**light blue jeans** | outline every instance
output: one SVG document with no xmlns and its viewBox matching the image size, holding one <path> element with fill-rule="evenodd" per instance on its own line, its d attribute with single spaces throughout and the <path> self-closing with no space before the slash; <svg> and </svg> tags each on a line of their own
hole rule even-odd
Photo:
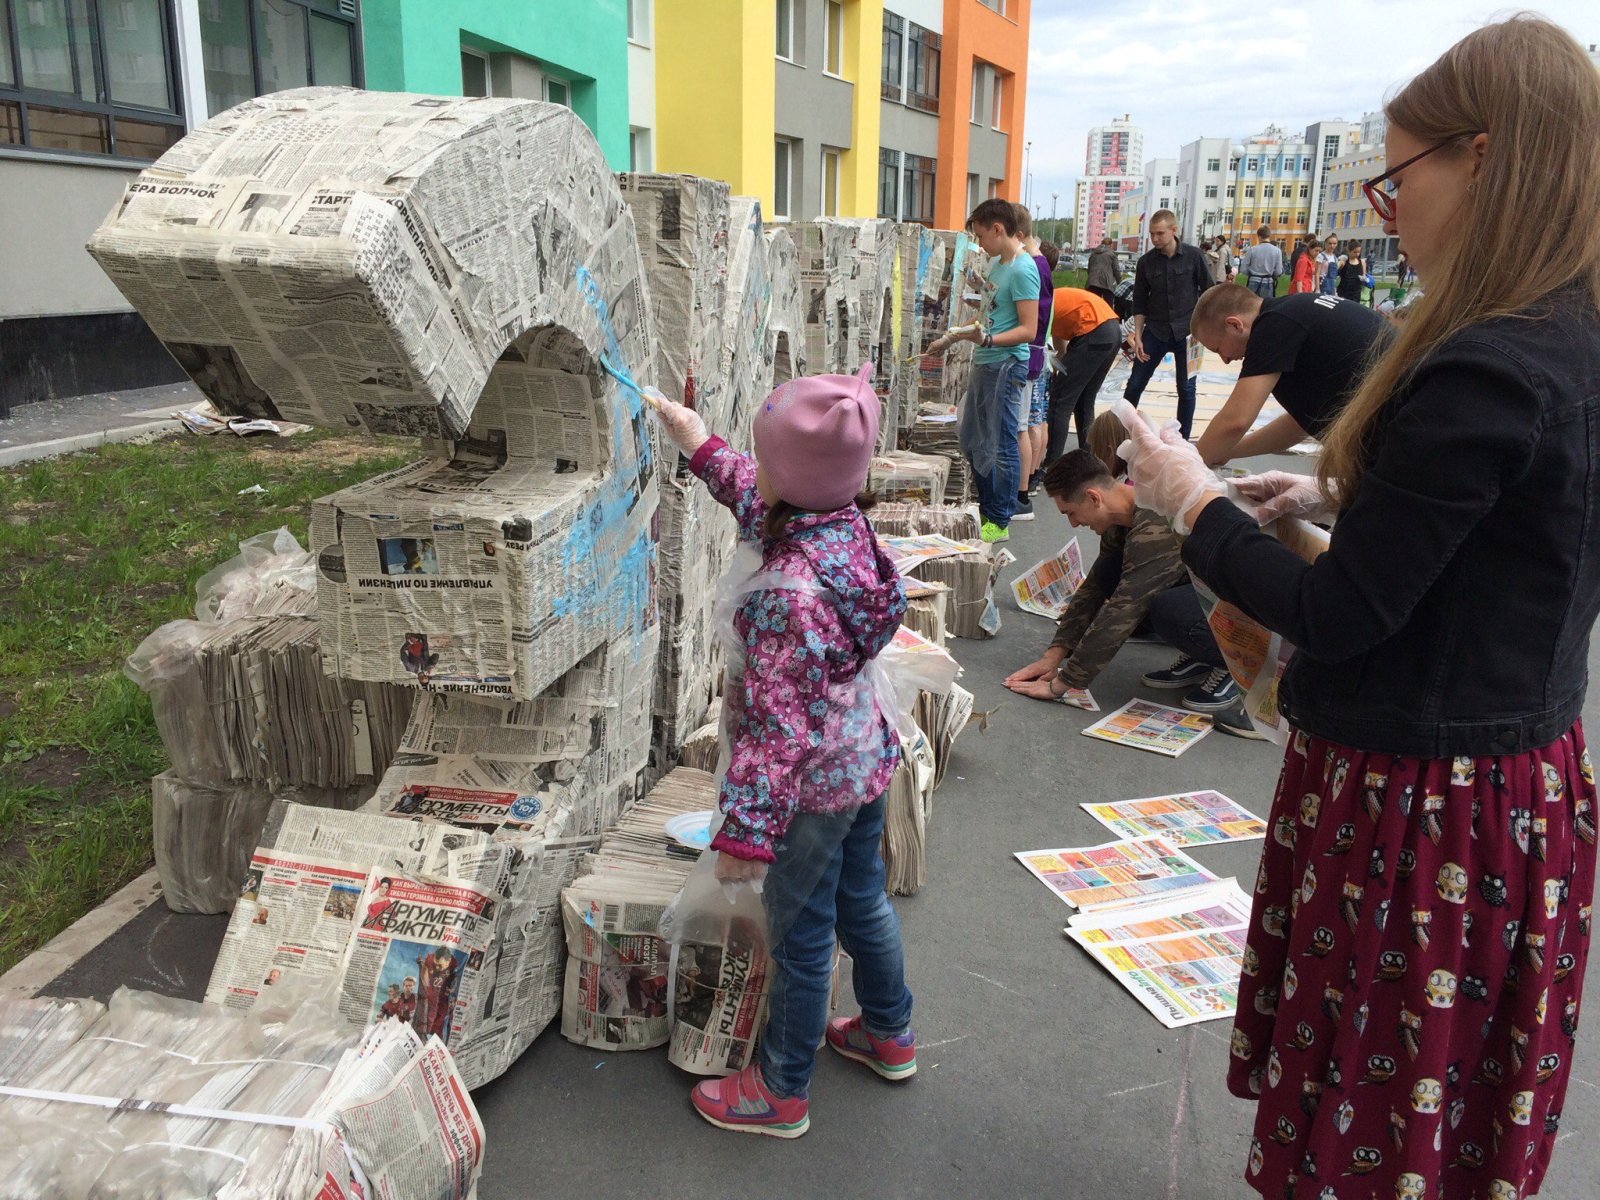
<svg viewBox="0 0 1600 1200">
<path fill-rule="evenodd" d="M 768 1016 L 760 1047 L 760 1068 L 765 1085 L 779 1098 L 805 1094 L 826 1024 L 835 933 L 854 962 L 853 988 L 867 1027 L 878 1037 L 896 1036 L 909 1028 L 913 1000 L 904 980 L 904 961 L 898 919 L 885 894 L 885 870 L 880 853 L 886 806 L 885 795 L 854 812 L 841 815 L 795 814 L 767 875 L 764 890 L 771 928 L 775 931 L 774 972 L 769 993 Z"/>
</svg>

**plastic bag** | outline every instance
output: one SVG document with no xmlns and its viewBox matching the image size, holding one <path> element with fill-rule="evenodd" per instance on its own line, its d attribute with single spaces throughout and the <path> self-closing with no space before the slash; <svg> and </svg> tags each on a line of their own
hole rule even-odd
<svg viewBox="0 0 1600 1200">
<path fill-rule="evenodd" d="M 196 583 L 196 618 L 203 623 L 218 623 L 238 617 L 256 615 L 316 615 L 316 577 L 314 557 L 304 549 L 285 526 L 276 530 L 258 534 L 239 543 L 240 553 L 203 575 Z"/>
<path fill-rule="evenodd" d="M 664 911 L 659 924 L 660 937 L 670 946 L 668 1015 L 670 1030 L 669 1061 L 682 1069 L 700 1075 L 727 1075 L 741 1070 L 752 1061 L 756 1039 L 763 1027 L 771 968 L 768 916 L 758 882 L 723 883 L 716 880 L 717 851 L 704 851 L 683 886 Z"/>
</svg>

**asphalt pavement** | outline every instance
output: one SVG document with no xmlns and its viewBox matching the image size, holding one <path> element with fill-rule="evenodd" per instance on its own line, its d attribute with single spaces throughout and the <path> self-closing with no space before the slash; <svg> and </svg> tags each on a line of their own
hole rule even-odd
<svg viewBox="0 0 1600 1200">
<path fill-rule="evenodd" d="M 895 901 L 902 921 L 919 1044 L 919 1075 L 897 1086 L 823 1050 L 811 1090 L 811 1132 L 795 1143 L 713 1130 L 691 1112 L 686 1096 L 694 1080 L 667 1064 L 665 1050 L 610 1054 L 568 1044 L 552 1026 L 504 1076 L 474 1093 L 489 1134 L 482 1200 L 553 1196 L 925 1197 L 1124 1197 L 1157 1200 L 1219 1200 L 1249 1195 L 1242 1181 L 1253 1108 L 1225 1092 L 1228 1020 L 1168 1032 L 1061 934 L 1070 910 L 1011 857 L 1014 851 L 1109 841 L 1112 836 L 1077 807 L 1082 804 L 1213 787 L 1265 817 L 1280 758 L 1275 746 L 1212 734 L 1175 760 L 1079 736 L 1094 714 L 1012 696 L 1000 685 L 1005 673 L 1034 659 L 1050 639 L 1051 622 L 1017 610 L 1002 587 L 1003 628 L 994 640 L 950 642 L 989 725 L 962 733 L 929 822 L 928 884 L 917 896 Z M 47 994 L 105 996 L 122 984 L 193 998 L 202 994 L 226 918 L 173 915 L 151 906 L 47 986 Z M 1595 1200 L 1600 1172 L 1600 1053 L 1593 1036 L 1580 1039 L 1561 1138 L 1542 1196 L 1549 1200 Z M 1092 688 L 1105 712 L 1136 696 L 1172 700 L 1139 685 L 1140 674 L 1171 661 L 1166 646 L 1126 646 Z M 1011 577 L 1062 546 L 1075 533 L 1042 497 L 1035 522 L 1013 526 Z M 1215 873 L 1253 881 L 1260 842 L 1197 849 L 1191 853 Z M 1598 954 L 1589 965 L 1590 996 L 1600 973 Z M 1078 530 L 1087 561 L 1097 539 Z M 1304 471 L 1306 459 L 1270 463 Z M 1597 728 L 1594 697 L 1585 716 Z"/>
</svg>

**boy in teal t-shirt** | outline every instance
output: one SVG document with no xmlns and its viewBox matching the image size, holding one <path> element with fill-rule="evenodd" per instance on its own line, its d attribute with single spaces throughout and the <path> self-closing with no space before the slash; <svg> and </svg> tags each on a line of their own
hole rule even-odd
<svg viewBox="0 0 1600 1200">
<path fill-rule="evenodd" d="M 989 543 L 1007 540 L 1009 523 L 1016 510 L 1021 467 L 1017 441 L 1025 402 L 1029 350 L 1037 325 L 1041 285 L 1037 265 L 1024 250 L 1014 205 L 997 197 L 977 205 L 966 224 L 982 250 L 996 260 L 988 270 L 988 299 L 977 330 L 948 335 L 977 343 L 966 393 L 958 413 L 958 437 L 963 452 L 970 462 L 979 501 L 982 539 Z M 943 339 L 929 347 L 930 352 L 941 352 L 946 344 Z"/>
</svg>

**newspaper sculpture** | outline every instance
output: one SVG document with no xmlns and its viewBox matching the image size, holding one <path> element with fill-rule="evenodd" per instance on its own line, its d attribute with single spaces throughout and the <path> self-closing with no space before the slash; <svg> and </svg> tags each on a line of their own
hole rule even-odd
<svg viewBox="0 0 1600 1200">
<path fill-rule="evenodd" d="M 946 490 L 951 461 L 941 456 L 916 454 L 900 451 L 892 451 L 871 459 L 866 489 L 875 494 L 880 502 L 900 504 L 911 502 L 934 504 L 941 502 Z"/>
<path fill-rule="evenodd" d="M 807 372 L 800 281 L 794 242 L 786 228 L 780 227 L 764 231 L 768 259 L 767 272 L 772 299 L 769 324 L 774 336 L 773 388 Z"/>
<path fill-rule="evenodd" d="M 881 440 L 885 450 L 901 446 L 916 418 L 921 381 L 920 361 L 927 344 L 946 328 L 943 322 L 932 320 L 932 309 L 937 305 L 946 257 L 945 244 L 927 227 L 909 222 L 896 225 L 898 252 L 895 280 L 896 318 L 894 357 L 896 369 L 883 423 L 895 436 Z"/>
<path fill-rule="evenodd" d="M 319 502 L 312 527 L 325 655 L 338 676 L 530 699 L 588 653 L 640 620 L 652 602 L 654 456 L 640 398 L 601 367 L 649 383 L 655 358 L 633 220 L 590 132 L 562 105 L 313 88 L 273 93 L 233 108 L 196 129 L 140 176 L 90 242 L 91 252 L 219 409 L 226 413 L 424 437 L 433 457 Z"/>
<path fill-rule="evenodd" d="M 216 1196 L 224 1200 L 350 1200 L 378 1196 L 426 1200 L 469 1200 L 475 1193 L 484 1154 L 484 1129 L 447 1049 L 436 1039 L 423 1039 L 403 1023 L 384 1020 L 364 1033 L 314 1002 L 250 1016 L 122 988 L 105 1007 L 88 1001 L 39 999 L 0 1001 L 0 1109 L 9 1135 L 0 1149 L 0 1189 L 6 1197 Z"/>
</svg>

